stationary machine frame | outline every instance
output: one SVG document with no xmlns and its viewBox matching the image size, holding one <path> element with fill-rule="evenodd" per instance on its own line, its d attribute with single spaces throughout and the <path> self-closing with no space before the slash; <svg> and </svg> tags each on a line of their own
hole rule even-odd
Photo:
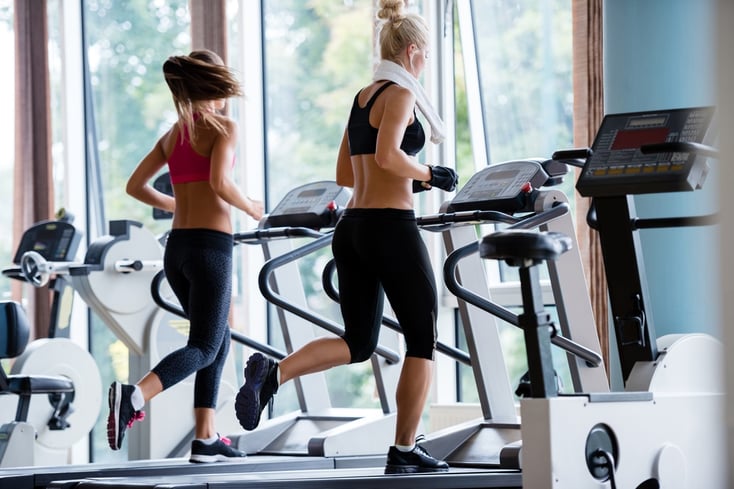
<svg viewBox="0 0 734 489">
<path fill-rule="evenodd" d="M 109 222 L 109 233 L 93 241 L 88 248 L 82 261 L 60 261 L 31 250 L 24 251 L 20 259 L 20 270 L 27 280 L 36 287 L 44 287 L 52 277 L 65 279 L 91 309 L 129 349 L 129 375 L 131 379 L 142 377 L 168 352 L 186 343 L 186 335 L 178 330 L 184 325 L 168 312 L 158 307 L 151 294 L 151 282 L 156 273 L 162 269 L 163 247 L 157 237 L 139 223 L 128 220 L 117 220 Z M 128 457 L 132 460 L 184 456 L 189 448 L 194 424 L 193 415 L 190 410 L 174 409 L 181 405 L 192 405 L 192 377 L 166 391 L 150 401 L 146 407 L 146 421 L 127 435 Z M 237 424 L 227 406 L 232 408 L 238 382 L 232 359 L 225 367 L 218 405 L 218 425 L 227 432 L 237 429 Z M 95 388 L 97 410 L 101 407 L 102 388 L 100 384 Z M 60 234 L 48 234 L 47 239 L 63 242 L 65 238 Z M 166 285 L 161 292 L 174 301 L 172 292 Z M 67 356 L 64 361 L 72 364 L 79 360 Z M 171 432 L 181 433 L 181 437 L 171 436 Z M 96 367 L 92 369 L 86 367 L 86 372 L 97 371 Z M 57 359 L 47 358 L 56 363 L 64 363 Z"/>
<path fill-rule="evenodd" d="M 72 455 L 71 447 L 88 435 L 100 411 L 101 397 L 101 381 L 94 360 L 87 350 L 68 338 L 73 291 L 63 275 L 51 278 L 50 274 L 44 278 L 52 297 L 47 336 L 36 339 L 27 344 L 29 336 L 29 323 L 24 310 L 20 304 L 10 301 L 2 303 L 1 341 L 3 358 L 12 358 L 13 363 L 9 375 L 0 368 L 0 411 L 8 414 L 15 411 L 15 417 L 0 420 L 4 423 L 0 428 L 0 468 L 68 463 Z M 64 263 L 75 258 L 82 235 L 72 224 L 73 216 L 64 213 L 57 219 L 37 223 L 26 230 L 21 238 L 11 266 L 3 269 L 3 276 L 27 282 L 24 256 L 28 251 L 43 260 L 48 259 Z"/>
<path fill-rule="evenodd" d="M 539 319 L 543 317 L 542 304 L 538 305 L 536 264 L 555 259 L 565 251 L 564 237 L 549 235 L 534 238 L 511 233 L 484 237 L 480 246 L 483 258 L 503 259 L 521 268 L 524 293 L 524 327 L 535 343 L 533 350 L 541 353 L 530 359 L 535 397 L 521 401 L 523 442 L 523 486 L 528 487 L 625 487 L 642 489 L 726 486 L 726 433 L 722 428 L 724 393 L 722 374 L 723 350 L 720 341 L 706 334 L 696 333 L 656 336 L 652 316 L 645 300 L 649 297 L 637 230 L 647 227 L 664 227 L 710 223 L 710 218 L 639 219 L 635 213 L 632 194 L 691 191 L 702 187 L 709 166 L 704 158 L 717 156 L 716 150 L 704 144 L 713 112 L 711 107 L 692 108 L 606 115 L 591 150 L 580 153 L 586 161 L 577 188 L 582 195 L 594 197 L 592 222 L 599 232 L 607 274 L 611 309 L 625 385 L 625 392 L 589 393 L 567 396 L 558 395 L 547 382 L 549 365 L 547 361 L 548 331 Z M 579 152 L 556 153 L 558 159 L 579 157 Z"/>
<path fill-rule="evenodd" d="M 482 411 L 482 418 L 430 434 L 426 445 L 430 451 L 447 460 L 453 466 L 475 466 L 520 468 L 521 440 L 520 421 L 502 350 L 498 322 L 498 318 L 518 326 L 518 316 L 492 302 L 483 262 L 478 254 L 477 223 L 496 223 L 522 229 L 540 228 L 575 235 L 566 197 L 562 192 L 547 187 L 560 183 L 567 166 L 551 160 L 529 159 L 496 164 L 478 171 L 452 200 L 443 205 L 441 214 L 423 217 L 418 220 L 425 230 L 441 230 L 447 254 L 451 262 L 445 265 L 451 270 L 444 273 L 444 281 L 451 292 L 456 295 Z M 548 270 L 560 324 L 559 334 L 553 339 L 556 344 L 567 351 L 574 392 L 585 390 L 605 391 L 609 389 L 580 257 L 577 247 Z"/>
</svg>

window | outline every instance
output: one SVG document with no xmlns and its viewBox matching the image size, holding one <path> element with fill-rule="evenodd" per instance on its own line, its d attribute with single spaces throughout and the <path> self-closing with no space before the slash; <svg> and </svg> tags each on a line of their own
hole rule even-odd
<svg viewBox="0 0 734 489">
<path fill-rule="evenodd" d="M 108 220 L 129 219 L 141 222 L 157 236 L 170 228 L 170 220 L 155 221 L 149 207 L 127 196 L 125 192 L 126 181 L 133 169 L 160 136 L 176 119 L 175 109 L 161 71 L 162 62 L 170 55 L 190 52 L 190 23 L 187 0 L 114 2 L 106 0 L 85 0 L 82 7 L 86 40 L 91 98 L 86 100 L 91 118 L 87 123 L 96 136 L 87 150 L 92 162 L 90 177 L 93 183 L 87 199 L 97 219 L 89 224 L 89 241 L 108 233 Z M 128 349 L 95 315 L 91 322 L 91 351 L 100 368 L 103 386 L 108 386 L 113 380 L 136 381 L 128 378 Z M 127 460 L 126 443 L 120 452 L 108 450 L 106 438 L 106 411 L 104 407 L 94 431 L 93 460 L 101 462 Z"/>
<path fill-rule="evenodd" d="M 2 104 L 10 111 L 0 119 L 0 147 L 4 148 L 0 157 L 0 194 L 2 198 L 0 202 L 0 228 L 10 231 L 13 227 L 13 188 L 15 131 L 14 120 L 15 99 L 14 76 L 2 76 L 0 80 L 0 92 L 3 96 Z M 13 67 L 15 63 L 15 44 L 13 18 L 13 0 L 0 0 L 0 64 L 7 67 Z M 0 236 L 0 260 L 6 267 L 11 265 L 14 253 L 11 232 L 2 232 Z M 10 298 L 11 281 L 4 278 L 0 283 L 0 297 L 5 300 Z"/>
<path fill-rule="evenodd" d="M 247 99 L 231 106 L 233 116 L 241 124 L 261 109 L 255 122 L 262 134 L 243 141 L 238 150 L 237 181 L 255 195 L 262 191 L 269 211 L 294 187 L 318 180 L 333 180 L 336 155 L 354 94 L 371 79 L 374 56 L 374 1 L 366 0 L 343 2 L 303 2 L 299 0 L 272 0 L 258 3 L 262 11 L 262 53 L 250 44 L 246 15 L 237 11 L 253 3 L 231 0 L 227 4 L 230 38 L 229 61 L 243 76 Z M 554 149 L 571 145 L 570 1 L 524 3 L 502 0 L 484 2 L 454 2 L 457 11 L 469 5 L 474 9 L 474 28 L 470 36 L 465 35 L 466 24 L 456 23 L 455 69 L 457 166 L 465 183 L 479 160 L 475 135 L 479 132 L 487 162 L 550 154 Z M 91 191 L 86 197 L 93 219 L 85 233 L 91 241 L 106 233 L 108 220 L 127 219 L 139 221 L 156 235 L 170 228 L 170 221 L 153 220 L 151 209 L 125 195 L 125 183 L 134 166 L 177 116 L 161 73 L 161 63 L 170 55 L 190 52 L 190 23 L 187 0 L 114 2 L 109 0 L 84 0 L 81 5 L 89 90 L 86 122 L 94 138 L 84 138 L 91 161 Z M 54 174 L 60 179 L 56 205 L 74 201 L 76 193 L 68 186 L 68 172 L 81 163 L 70 154 L 74 149 L 61 133 L 71 102 L 64 106 L 64 74 L 76 54 L 63 45 L 58 27 L 64 2 L 49 3 L 52 95 L 54 115 L 54 163 L 66 165 Z M 375 407 L 374 383 L 369 363 L 328 371 L 330 393 L 335 407 Z M 99 318 L 93 317 L 90 325 L 91 351 L 97 360 L 105 387 L 114 379 L 128 380 L 128 351 Z M 327 249 L 299 263 L 310 308 L 340 323 L 339 307 L 325 296 L 319 285 L 324 264 L 330 257 Z M 253 304 L 263 302 L 252 281 L 258 270 L 245 268 L 244 260 L 237 260 L 234 328 L 256 330 L 258 318 L 244 299 L 246 295 Z M 13 64 L 12 1 L 0 0 L 0 59 Z M 107 450 L 103 411 L 94 433 L 92 460 L 100 462 L 127 460 L 127 453 Z M 0 193 L 12 196 L 13 157 L 6 151 L 0 159 Z M 275 405 L 276 415 L 295 408 L 295 396 L 291 386 L 284 386 Z M 267 341 L 284 350 L 275 315 L 271 314 Z M 8 264 L 12 258 L 8 234 L 0 236 L 0 253 Z M 10 229 L 12 202 L 8 201 L 0 215 L 0 223 Z M 469 58 L 461 45 L 472 39 L 477 56 Z M 13 77 L 4 77 L 4 92 L 13 94 Z M 469 89 L 469 73 L 473 72 L 479 89 Z M 12 126 L 0 131 L 0 137 L 12 137 Z M 508 339 L 508 352 L 522 340 Z M 248 80 L 260 77 L 260 88 L 248 84 Z M 521 363 L 525 357 L 518 350 L 511 356 Z M 232 348 L 240 363 L 243 349 Z M 235 217 L 241 230 L 248 220 Z M 9 290 L 9 281 L 3 281 L 2 294 Z M 511 372 L 521 372 L 522 366 L 510 367 Z M 481 93 L 481 104 L 473 103 Z M 4 146 L 13 147 L 12 138 Z"/>
<path fill-rule="evenodd" d="M 274 0 L 263 3 L 264 32 L 265 132 L 267 207 L 271 211 L 288 191 L 300 185 L 320 180 L 334 180 L 336 157 L 353 98 L 356 92 L 371 79 L 374 44 L 372 30 L 374 15 L 372 0 L 357 0 L 350 2 L 304 2 L 297 0 Z M 372 372 L 369 362 L 326 372 L 332 404 L 336 407 L 377 407 Z M 309 307 L 316 312 L 341 323 L 338 306 L 321 291 L 321 274 L 326 261 L 330 259 L 330 247 L 323 251 L 302 259 L 299 264 Z M 294 390 L 292 383 L 283 386 L 275 406 L 275 415 L 296 409 Z M 274 343 L 282 345 L 280 329 L 274 315 L 270 331 Z"/>
<path fill-rule="evenodd" d="M 492 164 L 533 157 L 549 158 L 555 150 L 572 147 L 572 60 L 571 3 L 567 0 L 535 0 L 528 2 L 513 0 L 492 0 L 479 2 L 455 2 L 456 61 L 457 165 L 464 183 L 481 166 L 477 162 Z M 515 385 L 527 367 L 521 330 L 503 323 L 501 329 L 502 342 L 511 382 Z M 504 305 L 510 307 L 520 306 L 519 284 L 516 270 L 502 265 L 489 284 L 497 285 L 498 281 L 517 284 L 515 300 Z M 462 366 L 460 370 L 460 398 L 465 401 L 475 400 L 476 391 L 470 369 Z M 559 375 L 567 389 L 571 384 L 564 353 L 554 348 L 554 359 Z M 560 188 L 573 203 L 574 180 L 572 171 Z M 481 233 L 492 232 L 491 226 L 484 226 Z M 488 263 L 487 268 L 495 268 L 496 264 Z"/>
</svg>

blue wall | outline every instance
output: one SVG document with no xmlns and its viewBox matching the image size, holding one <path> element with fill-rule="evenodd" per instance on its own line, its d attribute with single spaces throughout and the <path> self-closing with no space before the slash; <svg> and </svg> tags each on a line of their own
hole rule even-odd
<svg viewBox="0 0 734 489">
<path fill-rule="evenodd" d="M 605 113 L 613 113 L 707 105 L 715 105 L 716 17 L 716 0 L 614 0 L 604 2 L 604 75 Z M 718 257 L 718 231 L 715 227 L 640 231 L 644 261 L 650 293 L 647 303 L 652 309 L 657 335 L 696 331 L 720 335 L 720 319 L 717 305 L 719 276 Z M 712 162 L 713 169 L 702 191 L 639 196 L 635 198 L 638 217 L 661 217 L 712 213 L 716 211 L 717 191 L 717 162 Z"/>
</svg>

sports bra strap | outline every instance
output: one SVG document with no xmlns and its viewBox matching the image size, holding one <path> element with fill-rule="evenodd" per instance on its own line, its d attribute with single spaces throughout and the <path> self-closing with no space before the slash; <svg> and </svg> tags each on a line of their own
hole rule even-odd
<svg viewBox="0 0 734 489">
<path fill-rule="evenodd" d="M 360 108 L 363 110 L 371 109 L 371 107 L 376 99 L 387 87 L 395 84 L 395 82 L 389 81 L 385 82 L 381 87 L 376 90 L 365 106 L 366 107 Z"/>
</svg>

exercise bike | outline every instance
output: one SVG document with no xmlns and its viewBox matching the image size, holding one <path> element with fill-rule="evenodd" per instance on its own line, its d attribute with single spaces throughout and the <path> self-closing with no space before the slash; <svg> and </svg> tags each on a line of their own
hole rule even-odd
<svg viewBox="0 0 734 489">
<path fill-rule="evenodd" d="M 550 343 L 554 330 L 540 299 L 537 266 L 543 263 L 555 261 L 570 249 L 571 239 L 559 233 L 516 231 L 502 231 L 485 236 L 480 243 L 480 255 L 486 259 L 503 260 L 520 270 L 523 304 L 521 323 L 525 333 L 532 394 L 521 402 L 523 450 L 523 486 L 552 488 L 599 487 L 648 489 L 701 487 L 722 488 L 726 486 L 726 434 L 722 427 L 724 396 L 722 373 L 723 351 L 720 341 L 704 333 L 666 335 L 657 339 L 651 313 L 646 310 L 648 293 L 639 245 L 638 229 L 710 224 L 710 215 L 699 218 L 639 219 L 635 214 L 633 194 L 690 191 L 701 188 L 709 169 L 705 157 L 718 157 L 715 149 L 703 144 L 712 118 L 713 107 L 692 108 L 606 115 L 591 149 L 556 152 L 553 159 L 585 162 L 576 187 L 582 196 L 592 197 L 591 225 L 599 232 L 608 283 L 611 310 L 625 388 L 622 392 L 559 394 L 551 378 Z"/>
<path fill-rule="evenodd" d="M 12 301 L 0 302 L 0 358 L 14 360 L 9 374 L 0 367 L 0 411 L 10 414 L 15 403 L 15 417 L 0 427 L 0 467 L 12 467 L 66 464 L 73 461 L 72 447 L 86 437 L 92 428 L 101 408 L 101 380 L 95 361 L 88 351 L 66 337 L 73 293 L 64 277 L 49 269 L 35 286 L 42 287 L 47 285 L 52 294 L 49 329 L 47 337 L 33 340 L 29 344 L 30 328 L 25 311 L 19 303 Z M 40 260 L 50 259 L 65 263 L 73 258 L 77 251 L 81 236 L 67 215 L 58 219 L 39 222 L 26 230 L 22 236 L 11 267 L 3 269 L 3 275 L 12 279 L 28 282 L 23 269 L 29 266 L 22 258 L 30 252 Z"/>
</svg>

